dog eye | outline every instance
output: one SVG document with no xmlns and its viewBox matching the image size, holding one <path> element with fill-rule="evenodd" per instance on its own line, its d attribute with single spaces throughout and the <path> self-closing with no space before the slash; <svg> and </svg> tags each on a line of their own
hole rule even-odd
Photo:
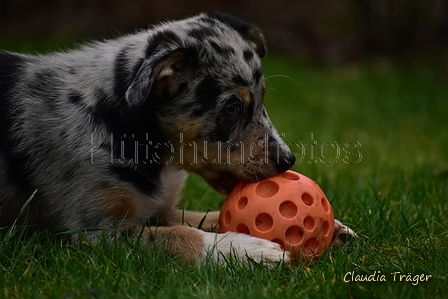
<svg viewBox="0 0 448 299">
<path fill-rule="evenodd" d="M 224 112 L 227 116 L 231 117 L 234 117 L 238 115 L 240 112 L 240 103 L 238 102 L 233 102 L 229 104 L 224 108 Z"/>
</svg>

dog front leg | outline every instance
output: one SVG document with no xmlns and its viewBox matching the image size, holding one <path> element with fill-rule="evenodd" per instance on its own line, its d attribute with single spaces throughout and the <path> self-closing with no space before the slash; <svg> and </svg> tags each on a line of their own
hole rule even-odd
<svg viewBox="0 0 448 299">
<path fill-rule="evenodd" d="M 258 262 L 267 262 L 265 261 L 277 262 L 283 260 L 286 262 L 290 262 L 290 253 L 282 250 L 279 244 L 266 240 L 239 233 L 230 232 L 222 234 L 207 232 L 194 228 L 180 225 L 169 227 L 157 227 L 145 228 L 143 232 L 139 237 L 139 241 L 144 244 L 149 244 L 153 243 L 161 248 L 163 252 L 173 256 L 177 256 L 185 262 L 193 263 L 194 262 L 204 262 L 208 256 L 213 260 L 220 263 L 224 262 L 230 258 L 235 258 L 241 262 L 250 258 Z"/>
</svg>

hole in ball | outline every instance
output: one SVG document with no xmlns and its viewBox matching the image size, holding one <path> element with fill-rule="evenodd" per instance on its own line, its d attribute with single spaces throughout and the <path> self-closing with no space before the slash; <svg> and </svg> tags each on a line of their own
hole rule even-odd
<svg viewBox="0 0 448 299">
<path fill-rule="evenodd" d="M 322 206 L 325 212 L 326 213 L 330 213 L 331 207 L 330 209 L 330 205 L 327 199 L 326 198 L 322 198 L 321 201 Z"/>
<path fill-rule="evenodd" d="M 315 227 L 315 222 L 314 218 L 310 217 L 312 216 L 308 216 L 304 219 L 303 224 L 304 228 L 310 231 L 312 231 Z"/>
<path fill-rule="evenodd" d="M 286 179 L 288 180 L 295 181 L 300 180 L 300 175 L 298 173 L 291 171 L 287 171 L 283 173 L 282 172 L 281 176 Z"/>
<path fill-rule="evenodd" d="M 302 240 L 304 232 L 303 231 L 299 226 L 292 226 L 288 228 L 285 233 L 285 237 L 286 241 L 290 243 L 291 245 L 295 246 L 299 245 L 299 244 Z"/>
<path fill-rule="evenodd" d="M 241 210 L 245 208 L 246 207 L 248 202 L 248 198 L 245 196 L 244 196 L 240 198 L 237 203 L 237 209 Z"/>
<path fill-rule="evenodd" d="M 296 216 L 298 211 L 297 207 L 293 202 L 289 201 L 284 201 L 279 207 L 279 211 L 281 215 L 285 218 L 292 218 Z"/>
<path fill-rule="evenodd" d="M 270 215 L 266 213 L 261 213 L 263 214 L 259 214 L 256 218 L 255 225 L 258 230 L 263 231 L 267 231 L 271 229 L 273 225 L 273 219 Z"/>
<path fill-rule="evenodd" d="M 236 231 L 240 233 L 249 234 L 250 234 L 250 230 L 249 229 L 245 224 L 240 224 L 236 227 Z"/>
<path fill-rule="evenodd" d="M 308 206 L 312 206 L 314 204 L 314 200 L 313 196 L 306 192 L 302 194 L 302 201 Z"/>
<path fill-rule="evenodd" d="M 310 238 L 303 244 L 302 249 L 303 253 L 304 253 L 307 255 L 313 255 L 317 253 L 318 246 L 319 244 L 317 239 L 315 238 Z"/>
<path fill-rule="evenodd" d="M 256 190 L 257 195 L 261 197 L 266 198 L 274 196 L 278 192 L 279 188 L 279 186 L 276 182 L 269 180 L 263 180 L 258 183 L 255 190 Z"/>
<path fill-rule="evenodd" d="M 327 237 L 329 236 L 330 232 L 330 223 L 327 221 L 325 221 L 323 225 L 322 231 L 324 236 Z"/>
<path fill-rule="evenodd" d="M 226 211 L 224 215 L 224 223 L 227 227 L 231 222 L 231 217 L 232 219 L 230 211 Z"/>
</svg>

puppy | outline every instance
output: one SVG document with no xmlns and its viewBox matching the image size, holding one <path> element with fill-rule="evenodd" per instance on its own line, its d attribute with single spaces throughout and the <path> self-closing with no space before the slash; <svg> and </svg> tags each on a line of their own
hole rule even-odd
<svg viewBox="0 0 448 299">
<path fill-rule="evenodd" d="M 166 226 L 145 226 L 138 240 L 144 244 L 158 242 L 166 252 L 181 255 L 185 261 L 198 261 L 208 254 L 217 259 L 232 252 L 242 259 L 249 257 L 255 260 L 290 260 L 277 243 L 237 233 L 218 234 L 193 228 L 200 226 L 211 229 L 217 226 L 219 213 L 202 213 L 176 210 L 175 206 L 187 172 L 197 173 L 219 193 L 227 194 L 242 180 L 255 181 L 284 172 L 295 163 L 294 156 L 281 140 L 269 119 L 263 104 L 265 85 L 260 60 L 266 53 L 265 40 L 259 28 L 231 16 L 218 13 L 207 13 L 180 21 L 161 24 L 150 29 L 109 41 L 92 43 L 70 52 L 32 56 L 0 51 L 0 227 L 26 220 L 33 229 L 48 229 L 54 232 L 76 231 L 71 238 L 76 240 L 80 232 L 85 231 L 87 240 L 93 241 L 105 232 L 111 235 L 142 227 L 143 223 L 162 223 Z M 337 223 L 336 231 L 345 228 Z"/>
</svg>

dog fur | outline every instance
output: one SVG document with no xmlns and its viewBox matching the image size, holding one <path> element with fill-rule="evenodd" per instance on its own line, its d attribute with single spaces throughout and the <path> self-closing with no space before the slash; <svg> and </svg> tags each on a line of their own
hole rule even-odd
<svg viewBox="0 0 448 299">
<path fill-rule="evenodd" d="M 294 164 L 294 156 L 284 144 L 269 119 L 263 104 L 265 85 L 260 60 L 266 53 L 265 41 L 259 29 L 234 17 L 218 13 L 208 13 L 179 21 L 160 24 L 147 30 L 112 40 L 91 43 L 73 51 L 33 56 L 0 51 L 0 226 L 10 225 L 15 221 L 24 222 L 37 229 L 48 229 L 54 232 L 84 231 L 91 242 L 104 231 L 125 232 L 149 222 L 165 223 L 166 226 L 146 226 L 140 239 L 143 244 L 158 241 L 165 250 L 182 256 L 186 261 L 196 261 L 211 253 L 215 259 L 234 250 L 240 258 L 250 257 L 256 260 L 290 260 L 277 243 L 237 233 L 218 234 L 197 229 L 192 227 L 215 228 L 218 223 L 218 213 L 200 213 L 175 209 L 187 172 L 199 174 L 218 192 L 226 194 L 241 180 L 255 181 L 286 171 Z M 19 214 L 26 203 L 27 213 Z M 76 241 L 78 234 L 73 232 L 72 239 Z M 35 197 L 26 202 L 36 189 Z"/>
</svg>

